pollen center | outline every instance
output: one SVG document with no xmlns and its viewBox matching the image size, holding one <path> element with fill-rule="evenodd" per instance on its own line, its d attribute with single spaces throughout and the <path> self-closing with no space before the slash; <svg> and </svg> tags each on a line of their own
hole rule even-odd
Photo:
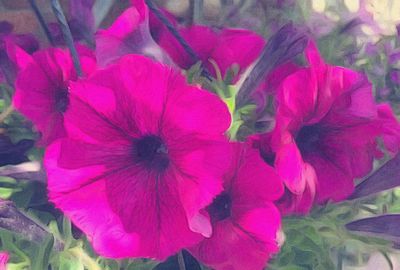
<svg viewBox="0 0 400 270">
<path fill-rule="evenodd" d="M 55 108 L 57 112 L 63 113 L 67 110 L 69 103 L 69 97 L 68 90 L 65 88 L 61 88 L 63 89 L 58 89 L 55 94 Z"/>
<path fill-rule="evenodd" d="M 296 143 L 301 153 L 303 154 L 306 152 L 311 152 L 317 149 L 321 135 L 321 127 L 318 125 L 309 125 L 307 126 L 303 126 L 297 134 L 296 139 Z"/>
<path fill-rule="evenodd" d="M 153 135 L 146 135 L 138 139 L 134 140 L 133 151 L 135 161 L 142 164 L 149 169 L 153 169 L 159 172 L 164 170 L 168 167 L 169 163 L 168 150 L 162 139 L 160 137 Z"/>
<path fill-rule="evenodd" d="M 231 212 L 232 202 L 230 195 L 226 193 L 222 193 L 215 198 L 212 203 L 207 209 L 213 221 L 220 221 L 230 217 L 231 216 Z"/>
</svg>

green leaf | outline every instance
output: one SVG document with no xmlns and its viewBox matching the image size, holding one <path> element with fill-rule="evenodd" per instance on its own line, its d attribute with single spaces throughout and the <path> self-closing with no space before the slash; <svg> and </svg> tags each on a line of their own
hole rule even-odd
<svg viewBox="0 0 400 270">
<path fill-rule="evenodd" d="M 54 238 L 50 233 L 49 235 L 42 244 L 39 249 L 39 251 L 36 257 L 33 261 L 32 270 L 41 270 L 46 269 L 48 268 L 49 260 L 52 250 L 54 243 Z"/>
<path fill-rule="evenodd" d="M 0 187 L 0 198 L 3 199 L 9 199 L 15 191 L 16 192 L 17 192 L 21 190 L 22 189 L 18 189 L 8 188 Z"/>
<path fill-rule="evenodd" d="M 59 266 L 59 270 L 85 270 L 84 267 L 84 265 L 80 261 L 70 257 L 71 256 L 60 256 Z"/>
</svg>

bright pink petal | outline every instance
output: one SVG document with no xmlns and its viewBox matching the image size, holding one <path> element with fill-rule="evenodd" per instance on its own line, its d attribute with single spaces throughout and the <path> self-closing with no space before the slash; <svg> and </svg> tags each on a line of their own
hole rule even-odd
<svg viewBox="0 0 400 270">
<path fill-rule="evenodd" d="M 231 117 L 227 108 L 226 104 L 215 95 L 200 89 L 197 87 L 187 87 L 185 80 L 180 76 L 176 76 L 173 84 L 169 86 L 168 100 L 170 104 L 165 108 L 164 117 L 176 125 L 170 127 L 175 129 L 179 126 L 182 131 L 195 133 L 200 136 L 203 134 L 208 136 L 211 134 L 221 134 L 229 128 L 231 120 Z M 204 106 L 211 106 L 213 109 L 209 111 L 204 110 Z"/>
<path fill-rule="evenodd" d="M 319 69 L 324 69 L 325 65 L 325 63 L 323 59 L 320 55 L 316 44 L 314 41 L 310 40 L 306 48 L 305 53 L 306 58 L 309 64 L 312 68 Z"/>
<path fill-rule="evenodd" d="M 203 263 L 217 270 L 222 269 L 263 269 L 266 265 L 269 258 L 278 251 L 276 239 L 277 232 L 280 227 L 280 216 L 278 211 L 271 203 L 262 208 L 255 209 L 242 215 L 238 221 L 233 222 L 226 220 L 218 223 L 214 228 L 214 232 L 211 238 L 203 240 L 200 244 L 189 249 L 192 254 Z"/>
<path fill-rule="evenodd" d="M 281 146 L 279 150 L 276 152 L 275 167 L 279 175 L 283 180 L 285 184 L 291 192 L 297 194 L 301 194 L 304 190 L 306 185 L 306 181 L 303 177 L 303 170 L 304 164 L 299 150 L 295 144 L 291 143 L 292 144 L 286 144 Z"/>
<path fill-rule="evenodd" d="M 237 199 L 238 203 L 237 207 L 241 206 L 245 208 L 249 206 L 252 207 L 260 202 L 267 201 L 274 201 L 280 198 L 283 193 L 283 182 L 274 169 L 265 163 L 262 159 L 258 151 L 247 146 L 237 144 L 235 150 L 243 152 L 236 153 L 237 165 L 241 169 L 237 171 L 234 167 L 232 170 L 236 175 L 232 178 L 240 180 L 230 184 L 232 185 L 232 196 Z M 257 184 L 254 184 L 255 179 L 257 179 Z"/>
<path fill-rule="evenodd" d="M 259 57 L 265 43 L 264 39 L 259 35 L 251 31 L 242 29 L 223 29 L 218 35 L 218 43 L 213 51 L 208 57 L 209 59 L 213 59 L 217 64 L 223 77 L 225 76 L 228 69 L 233 67 L 233 65 L 238 65 L 240 74 Z M 206 62 L 209 67 L 209 70 L 214 74 L 214 70 L 210 64 Z M 238 79 L 235 77 L 234 82 Z"/>
<path fill-rule="evenodd" d="M 219 194 L 222 190 L 222 179 L 224 175 L 231 163 L 231 148 L 227 143 L 217 142 L 212 142 L 200 141 L 189 137 L 187 142 L 191 141 L 189 146 L 184 138 L 179 138 L 179 140 L 169 143 L 186 145 L 186 149 L 182 146 L 177 145 L 173 147 L 174 151 L 170 153 L 176 163 L 175 178 L 177 179 L 178 191 L 180 195 L 182 204 L 187 214 L 189 222 L 189 226 L 194 230 L 206 236 L 209 236 L 209 222 L 207 217 L 202 218 L 203 224 L 202 228 L 198 226 L 199 210 L 210 204 L 214 198 L 215 194 Z M 221 180 L 220 182 L 216 182 L 216 178 Z"/>
<path fill-rule="evenodd" d="M 300 67 L 292 62 L 288 62 L 290 63 L 283 64 L 279 66 L 275 69 L 265 78 L 264 82 L 259 86 L 257 91 L 265 92 L 266 94 L 269 93 L 275 93 L 279 87 L 286 77 L 301 69 Z"/>
<path fill-rule="evenodd" d="M 307 182 L 305 188 L 304 192 L 300 194 L 295 194 L 291 192 L 287 189 L 281 199 L 276 203 L 279 209 L 284 216 L 292 214 L 302 214 L 304 215 L 309 213 L 314 203 L 315 196 L 316 190 L 317 179 L 315 171 L 313 167 L 309 163 L 304 163 L 303 174 Z"/>
<path fill-rule="evenodd" d="M 16 83 L 16 89 L 13 101 L 14 107 L 31 120 L 42 134 L 41 144 L 45 145 L 58 138 L 65 136 L 62 113 L 56 110 L 56 96 L 58 92 L 66 91 L 67 87 L 67 81 L 70 79 L 75 79 L 76 75 L 74 74 L 72 61 L 69 54 L 59 49 L 50 49 L 52 50 L 36 52 L 33 56 L 34 61 L 27 66 L 18 76 Z"/>
<path fill-rule="evenodd" d="M 48 176 L 48 188 L 51 201 L 59 208 L 63 209 L 64 213 L 81 229 L 85 232 L 96 250 L 99 254 L 107 257 L 116 258 L 134 256 L 140 246 L 140 240 L 138 235 L 134 233 L 126 233 L 120 220 L 116 214 L 110 208 L 106 194 L 105 183 L 102 179 L 90 185 L 81 186 L 87 181 L 103 174 L 105 169 L 103 166 L 90 166 L 82 168 L 78 170 L 68 170 L 60 168 L 57 161 L 59 157 L 61 149 L 61 142 L 57 141 L 47 148 L 44 160 Z"/>
<path fill-rule="evenodd" d="M 215 95 L 200 89 L 198 87 L 188 86 L 184 78 L 171 69 L 165 73 L 165 66 L 160 64 L 156 64 L 147 58 L 139 56 L 126 56 L 119 61 L 117 65 L 110 66 L 110 70 L 100 71 L 89 80 L 93 83 L 112 89 L 121 89 L 114 93 L 120 106 L 119 110 L 124 110 L 127 114 L 131 114 L 134 119 L 136 115 L 148 115 L 145 122 L 136 121 L 139 129 L 151 133 L 158 132 L 158 128 L 154 123 L 159 121 L 161 117 L 166 120 L 166 124 L 163 128 L 165 134 L 178 132 L 172 136 L 176 136 L 181 132 L 189 132 L 198 134 L 200 136 L 203 134 L 208 136 L 214 134 L 220 135 L 227 130 L 230 124 L 230 115 L 226 105 Z M 204 106 L 210 106 L 214 110 L 204 110 Z M 133 106 L 130 103 L 126 104 L 126 100 L 132 100 Z"/>
<path fill-rule="evenodd" d="M 227 70 L 235 64 L 239 65 L 239 74 L 243 71 L 258 58 L 265 43 L 262 37 L 255 33 L 244 29 L 224 29 L 220 31 L 212 29 L 211 27 L 200 25 L 194 25 L 187 27 L 183 27 L 178 25 L 172 17 L 172 23 L 175 24 L 183 38 L 194 51 L 203 64 L 212 75 L 216 78 L 216 72 L 215 67 L 211 64 L 210 60 L 214 60 L 223 78 L 226 74 Z M 153 34 L 157 42 L 169 55 L 176 64 L 185 69 L 189 68 L 196 63 L 196 60 L 190 55 L 187 52 L 171 33 L 164 27 L 159 24 L 158 20 L 153 18 L 151 25 Z M 234 80 L 235 82 L 238 78 L 237 76 Z"/>
<path fill-rule="evenodd" d="M 189 249 L 195 257 L 205 264 L 215 269 L 262 269 L 272 254 L 278 251 L 278 247 L 276 239 L 277 233 L 280 228 L 280 216 L 278 211 L 271 201 L 278 199 L 283 191 L 283 184 L 271 167 L 263 162 L 258 152 L 247 144 L 239 143 L 232 144 L 234 158 L 231 163 L 231 169 L 224 175 L 224 190 L 207 209 L 213 224 L 213 233 L 210 238 L 205 239 L 197 245 Z"/>
<path fill-rule="evenodd" d="M 353 177 L 346 172 L 343 167 L 337 165 L 334 160 L 329 159 L 325 159 L 322 157 L 315 155 L 308 158 L 309 163 L 314 167 L 317 175 L 318 180 L 316 192 L 316 199 L 318 203 L 324 203 L 330 199 L 334 201 L 340 201 L 344 199 L 351 194 L 354 189 Z"/>
<path fill-rule="evenodd" d="M 81 82 L 79 83 L 71 83 L 71 94 L 69 108 L 68 112 L 65 115 L 65 126 L 68 132 L 70 138 L 79 140 L 94 144 L 99 144 L 103 143 L 111 144 L 120 142 L 126 140 L 125 130 L 123 123 L 129 120 L 119 121 L 117 117 L 112 118 L 112 116 L 118 116 L 116 106 L 116 98 L 113 91 L 111 89 L 92 84 L 88 82 Z"/>
<path fill-rule="evenodd" d="M 192 179 L 179 179 L 174 174 L 162 176 L 155 174 L 149 177 L 147 172 L 142 169 L 132 168 L 107 177 L 106 182 L 108 200 L 112 209 L 117 213 L 120 218 L 126 232 L 139 234 L 142 242 L 147 243 L 135 257 L 153 257 L 163 260 L 167 257 L 177 252 L 183 247 L 190 246 L 199 242 L 202 238 L 199 234 L 192 232 L 188 226 L 188 222 L 186 213 L 179 198 L 178 190 L 176 189 L 177 181 L 189 181 Z M 179 237 L 175 236 L 179 231 Z"/>
<path fill-rule="evenodd" d="M 158 60 L 167 60 L 156 43 L 155 43 L 150 34 L 148 19 L 148 15 L 144 16 L 144 13 L 148 14 L 147 6 L 145 10 L 140 10 L 135 7 L 131 7 L 124 11 L 120 17 L 115 21 L 111 27 L 106 30 L 100 30 L 96 35 L 96 54 L 98 62 L 100 66 L 105 66 L 125 55 L 130 54 L 142 54 L 151 56 Z"/>
<path fill-rule="evenodd" d="M 200 60 L 206 65 L 210 56 L 214 49 L 217 44 L 218 38 L 215 32 L 211 28 L 204 26 L 198 25 L 194 25 L 187 28 L 181 28 L 180 33 L 196 53 Z M 157 42 L 168 54 L 175 63 L 179 66 L 185 69 L 189 68 L 196 63 L 195 59 L 194 59 L 186 52 L 182 46 L 176 39 L 167 29 L 162 29 L 164 30 L 158 32 Z"/>
<path fill-rule="evenodd" d="M 315 107 L 315 103 L 317 99 L 318 95 L 318 85 L 315 77 L 307 69 L 302 69 L 288 76 L 283 82 L 278 92 L 277 99 L 279 105 L 278 114 L 293 118 L 293 120 L 306 121 L 310 120 L 314 116 L 313 114 Z M 305 88 L 308 91 L 304 91 Z"/>
</svg>

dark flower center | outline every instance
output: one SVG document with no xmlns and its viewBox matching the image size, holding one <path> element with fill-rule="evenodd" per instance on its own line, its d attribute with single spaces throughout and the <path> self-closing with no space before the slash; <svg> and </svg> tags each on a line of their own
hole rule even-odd
<svg viewBox="0 0 400 270">
<path fill-rule="evenodd" d="M 134 141 L 133 150 L 134 158 L 136 162 L 141 163 L 149 169 L 153 169 L 158 172 L 162 172 L 168 167 L 169 163 L 168 150 L 166 146 L 160 137 L 153 135 L 146 135 Z"/>
<path fill-rule="evenodd" d="M 269 165 L 273 167 L 274 167 L 274 163 L 276 158 L 276 154 L 271 151 L 270 152 L 266 152 L 262 150 L 260 150 L 260 154 L 264 161 Z"/>
<path fill-rule="evenodd" d="M 227 193 L 222 193 L 215 198 L 212 203 L 207 209 L 212 221 L 220 221 L 230 217 L 231 216 L 231 212 L 232 202 L 230 195 Z"/>
<path fill-rule="evenodd" d="M 64 88 L 60 89 L 58 89 L 55 93 L 55 107 L 57 112 L 63 113 L 67 110 L 69 103 L 69 96 L 68 89 Z"/>
<path fill-rule="evenodd" d="M 298 132 L 295 140 L 297 145 L 299 149 L 302 154 L 309 152 L 314 152 L 318 147 L 322 129 L 321 128 L 318 124 L 314 124 L 314 125 L 303 126 Z"/>
</svg>

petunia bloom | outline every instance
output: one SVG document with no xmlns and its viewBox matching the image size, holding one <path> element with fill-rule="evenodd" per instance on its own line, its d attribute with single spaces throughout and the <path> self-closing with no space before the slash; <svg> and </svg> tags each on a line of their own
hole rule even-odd
<svg viewBox="0 0 400 270">
<path fill-rule="evenodd" d="M 26 64 L 17 76 L 15 93 L 13 97 L 13 103 L 14 107 L 33 122 L 42 135 L 40 144 L 45 146 L 58 138 L 65 136 L 65 130 L 63 122 L 63 116 L 69 105 L 69 80 L 75 80 L 78 78 L 73 65 L 72 59 L 68 51 L 56 48 L 49 48 L 49 49 L 38 51 L 31 56 L 27 55 L 24 56 Z M 81 63 L 85 74 L 91 73 L 95 67 L 94 58 L 86 48 L 82 46 L 78 48 L 81 53 Z"/>
<path fill-rule="evenodd" d="M 273 202 L 283 194 L 283 184 L 273 168 L 263 162 L 258 152 L 247 145 L 236 143 L 234 147 L 233 161 L 230 169 L 224 178 L 224 191 L 214 199 L 211 205 L 205 208 L 212 221 L 213 235 L 209 238 L 205 239 L 197 245 L 188 250 L 203 263 L 217 270 L 222 269 L 229 269 L 233 270 L 240 269 L 263 269 L 271 255 L 276 253 L 279 249 L 277 241 L 277 235 L 281 224 L 279 212 Z"/>
<path fill-rule="evenodd" d="M 44 161 L 48 176 L 49 199 L 59 208 L 87 235 L 94 248 L 100 255 L 113 258 L 144 257 L 162 260 L 183 248 L 197 243 L 205 236 L 211 236 L 211 225 L 207 216 L 200 213 L 200 209 L 205 208 L 222 189 L 222 178 L 230 162 L 230 148 L 224 133 L 230 125 L 230 115 L 226 106 L 217 96 L 194 86 L 189 86 L 182 75 L 168 67 L 140 55 L 128 55 L 104 69 L 96 71 L 89 79 L 71 83 L 69 108 L 64 115 L 68 137 L 55 142 L 47 149 Z"/>
<path fill-rule="evenodd" d="M 218 75 L 216 69 L 211 61 L 215 61 L 223 79 L 227 74 L 228 70 L 236 65 L 238 68 L 238 74 L 240 74 L 256 60 L 259 56 L 265 43 L 264 39 L 256 33 L 248 30 L 231 28 L 215 29 L 211 27 L 202 25 L 194 25 L 186 27 L 179 25 L 176 21 L 171 20 L 183 38 L 194 51 L 202 62 L 204 67 L 215 77 Z M 156 42 L 163 48 L 177 65 L 186 70 L 196 63 L 196 59 L 193 59 L 165 26 L 161 24 L 155 16 L 151 14 L 150 19 L 150 29 Z M 233 79 L 234 83 L 238 78 L 238 75 Z"/>
<path fill-rule="evenodd" d="M 378 117 L 378 111 L 372 95 L 372 86 L 364 75 L 346 68 L 330 65 L 323 62 L 316 48 L 315 44 L 311 42 L 306 51 L 306 56 L 310 66 L 293 73 L 286 78 L 278 91 L 277 102 L 276 127 L 270 136 L 271 145 L 269 146 L 275 154 L 274 164 L 279 174 L 283 178 L 287 191 L 281 203 L 287 212 L 297 212 L 303 213 L 309 210 L 313 202 L 324 203 L 329 200 L 338 201 L 345 199 L 354 190 L 354 179 L 362 177 L 371 172 L 373 160 L 378 153 L 376 139 L 383 134 L 382 123 Z M 315 199 L 313 193 L 315 188 Z"/>
</svg>

